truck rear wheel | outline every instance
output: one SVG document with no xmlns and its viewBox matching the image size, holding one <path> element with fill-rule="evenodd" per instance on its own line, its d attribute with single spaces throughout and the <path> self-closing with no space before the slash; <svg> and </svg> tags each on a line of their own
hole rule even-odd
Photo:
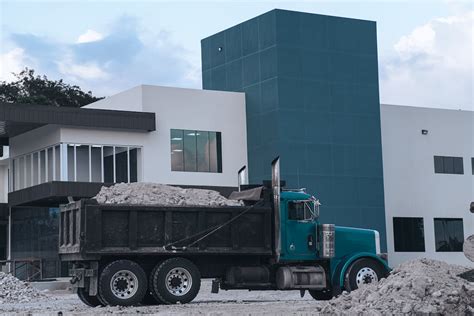
<svg viewBox="0 0 474 316">
<path fill-rule="evenodd" d="M 118 260 L 107 265 L 101 273 L 99 280 L 99 294 L 102 300 L 109 305 L 116 306 L 114 305 L 126 306 L 137 305 L 142 301 L 146 294 L 148 286 L 147 285 L 147 278 L 143 269 L 135 262 L 128 260 Z"/>
<path fill-rule="evenodd" d="M 179 302 L 183 304 L 190 302 L 196 297 L 200 289 L 201 281 L 200 273 L 197 267 L 189 260 L 182 258 L 171 258 L 159 263 L 153 270 L 150 276 L 150 287 L 154 297 L 160 302 L 164 304 L 175 304 Z"/>
<path fill-rule="evenodd" d="M 387 272 L 385 268 L 379 263 L 372 259 L 366 258 L 361 258 L 352 263 L 346 272 L 344 280 L 344 287 L 346 291 L 352 291 L 356 289 L 365 284 L 375 283 L 386 276 Z"/>
<path fill-rule="evenodd" d="M 78 288 L 77 290 L 77 294 L 80 300 L 85 304 L 91 307 L 104 306 L 101 302 L 97 296 L 90 296 L 86 291 L 84 288 Z"/>
</svg>

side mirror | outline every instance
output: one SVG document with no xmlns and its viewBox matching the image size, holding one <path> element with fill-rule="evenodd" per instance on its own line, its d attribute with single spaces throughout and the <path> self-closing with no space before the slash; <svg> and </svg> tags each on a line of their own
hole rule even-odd
<svg viewBox="0 0 474 316">
<path fill-rule="evenodd" d="M 474 213 L 474 202 L 471 202 L 470 205 L 470 212 L 473 213 Z"/>
<path fill-rule="evenodd" d="M 319 200 L 317 200 L 313 203 L 315 203 L 314 212 L 315 219 L 318 218 L 319 218 L 320 214 L 320 209 L 319 209 L 321 204 Z"/>
</svg>

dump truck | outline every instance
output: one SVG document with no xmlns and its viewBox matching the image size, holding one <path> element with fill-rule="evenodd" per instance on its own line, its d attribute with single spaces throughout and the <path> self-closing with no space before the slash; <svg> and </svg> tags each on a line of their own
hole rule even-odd
<svg viewBox="0 0 474 316">
<path fill-rule="evenodd" d="M 212 292 L 217 294 L 221 290 L 245 289 L 254 291 L 259 290 L 300 291 L 302 296 L 307 293 L 317 300 L 327 300 L 344 291 L 353 291 L 363 284 L 376 282 L 387 275 L 389 271 L 385 254 L 381 254 L 379 234 L 376 230 L 341 227 L 319 222 L 319 200 L 302 189 L 290 190 L 283 187 L 284 181 L 280 181 L 280 161 L 278 157 L 272 163 L 272 181 L 265 181 L 263 186 L 241 185 L 242 190 L 233 196 L 244 201 L 242 206 L 172 206 L 99 204 L 94 199 L 75 201 L 60 207 L 60 238 L 59 253 L 61 260 L 70 263 L 71 282 L 81 300 L 89 306 L 110 305 L 171 304 L 191 302 L 199 292 L 202 279 L 212 279 Z"/>
</svg>

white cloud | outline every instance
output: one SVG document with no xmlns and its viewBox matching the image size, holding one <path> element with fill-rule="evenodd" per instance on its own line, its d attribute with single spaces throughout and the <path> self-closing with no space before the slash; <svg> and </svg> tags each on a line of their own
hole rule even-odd
<svg viewBox="0 0 474 316">
<path fill-rule="evenodd" d="M 3 54 L 0 54 L 0 80 L 5 81 L 11 81 L 15 79 L 13 73 L 18 73 L 23 69 L 26 62 L 27 58 L 23 49 L 17 47 Z"/>
<path fill-rule="evenodd" d="M 101 40 L 104 38 L 104 35 L 94 30 L 89 29 L 84 33 L 79 36 L 76 42 L 77 44 L 84 43 L 93 42 Z"/>
<path fill-rule="evenodd" d="M 60 73 L 66 76 L 75 81 L 80 80 L 78 81 L 91 80 L 106 79 L 109 77 L 107 73 L 94 63 L 79 64 L 69 61 L 62 61 L 58 63 L 58 69 Z"/>
<path fill-rule="evenodd" d="M 35 70 L 38 75 L 46 75 L 52 80 L 63 79 L 67 83 L 80 86 L 84 91 L 92 91 L 95 96 L 107 96 L 140 84 L 153 84 L 169 86 L 190 87 L 200 87 L 200 60 L 198 54 L 192 54 L 184 48 L 181 44 L 174 41 L 171 33 L 161 30 L 151 30 L 141 26 L 138 18 L 131 16 L 123 16 L 113 21 L 99 41 L 97 34 L 91 36 L 95 31 L 87 31 L 73 43 L 66 43 L 32 34 L 13 33 L 9 36 L 12 47 L 18 47 L 24 59 L 16 63 L 22 69 L 26 66 Z"/>
<path fill-rule="evenodd" d="M 410 35 L 404 36 L 396 43 L 394 47 L 397 52 L 401 58 L 405 60 L 410 58 L 417 54 L 428 52 L 433 54 L 433 48 L 435 41 L 435 36 L 436 34 L 431 24 L 427 24 L 422 26 L 415 29 Z"/>
<path fill-rule="evenodd" d="M 474 23 L 474 10 L 462 14 L 434 19 L 416 28 L 409 34 L 401 37 L 399 41 L 394 45 L 395 57 L 382 61 L 381 70 L 381 98 L 383 103 L 405 104 L 419 106 L 455 108 L 456 109 L 473 109 L 474 87 L 473 83 L 474 69 L 473 63 L 474 55 L 473 49 L 474 41 L 473 27 Z"/>
</svg>

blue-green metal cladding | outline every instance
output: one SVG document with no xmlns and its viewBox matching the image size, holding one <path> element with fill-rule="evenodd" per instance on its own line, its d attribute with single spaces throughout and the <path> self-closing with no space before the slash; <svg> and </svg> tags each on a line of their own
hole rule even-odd
<svg viewBox="0 0 474 316">
<path fill-rule="evenodd" d="M 270 178 L 270 163 L 275 156 L 280 155 L 282 179 L 286 180 L 289 187 L 304 187 L 322 200 L 321 221 L 340 225 L 375 229 L 380 232 L 382 252 L 386 249 L 383 181 L 376 31 L 376 22 L 280 10 L 273 10 L 202 40 L 202 73 L 204 89 L 246 92 L 249 172 L 251 183 L 257 183 L 266 178 Z"/>
</svg>

